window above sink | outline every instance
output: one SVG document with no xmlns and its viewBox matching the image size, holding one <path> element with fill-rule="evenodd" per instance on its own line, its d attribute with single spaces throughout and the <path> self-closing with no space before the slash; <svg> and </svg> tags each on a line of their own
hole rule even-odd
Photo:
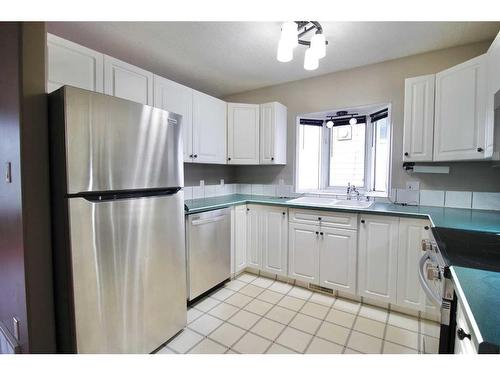
<svg viewBox="0 0 500 375">
<path fill-rule="evenodd" d="M 389 191 L 391 140 L 391 129 L 390 104 L 383 104 L 329 111 L 305 114 L 297 116 L 295 188 L 298 193 L 333 194 L 345 194 L 349 183 L 354 186 L 363 195 L 387 197 Z"/>
</svg>

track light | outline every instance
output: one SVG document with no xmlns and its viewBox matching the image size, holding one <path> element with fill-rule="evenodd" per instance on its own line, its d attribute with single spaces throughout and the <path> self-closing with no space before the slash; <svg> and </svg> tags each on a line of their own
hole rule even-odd
<svg viewBox="0 0 500 375">
<path fill-rule="evenodd" d="M 351 117 L 350 121 L 349 119 L 349 124 L 352 125 L 358 124 L 357 123 L 357 119 L 355 117 Z"/>
</svg>

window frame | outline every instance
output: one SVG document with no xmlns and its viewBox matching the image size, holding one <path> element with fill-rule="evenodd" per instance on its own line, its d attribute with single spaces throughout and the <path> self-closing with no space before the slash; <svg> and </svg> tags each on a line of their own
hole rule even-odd
<svg viewBox="0 0 500 375">
<path fill-rule="evenodd" d="M 386 197 L 390 196 L 391 192 L 392 165 L 393 137 L 393 127 L 391 115 L 392 111 L 391 104 L 389 103 L 382 105 L 374 105 L 369 107 L 388 108 L 387 125 L 389 128 L 387 133 L 389 148 L 388 162 L 387 191 L 374 191 L 374 177 L 375 159 L 376 153 L 374 123 L 372 123 L 369 115 L 367 115 L 365 125 L 365 153 L 364 176 L 364 186 L 356 186 L 360 193 L 373 196 Z M 305 116 L 304 115 L 296 117 L 296 137 L 294 189 L 296 193 L 330 194 L 341 195 L 346 194 L 346 190 L 347 186 L 329 186 L 330 160 L 331 134 L 332 130 L 323 126 L 321 132 L 321 138 L 319 178 L 319 189 L 298 189 L 299 185 L 300 132 L 300 118 Z"/>
</svg>

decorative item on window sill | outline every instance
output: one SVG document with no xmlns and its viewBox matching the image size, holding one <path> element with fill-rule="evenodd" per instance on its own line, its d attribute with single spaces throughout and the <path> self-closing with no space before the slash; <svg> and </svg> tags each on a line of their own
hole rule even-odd
<svg viewBox="0 0 500 375">
<path fill-rule="evenodd" d="M 281 62 L 288 62 L 292 60 L 294 48 L 300 44 L 308 47 L 305 52 L 304 65 L 304 69 L 309 70 L 314 70 L 318 68 L 319 64 L 319 59 L 323 58 L 326 54 L 326 46 L 328 42 L 324 36 L 322 27 L 318 21 L 290 21 L 282 24 L 281 31 L 281 36 L 278 44 L 277 55 L 277 60 Z M 301 39 L 302 37 L 315 30 L 315 32 L 309 41 Z"/>
</svg>

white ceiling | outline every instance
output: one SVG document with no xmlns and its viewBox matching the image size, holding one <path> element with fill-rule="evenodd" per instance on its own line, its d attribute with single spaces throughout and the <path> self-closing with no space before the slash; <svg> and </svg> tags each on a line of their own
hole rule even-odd
<svg viewBox="0 0 500 375">
<path fill-rule="evenodd" d="M 479 41 L 492 40 L 500 28 L 500 22 L 321 22 L 329 44 L 326 57 L 321 60 L 319 68 L 314 71 L 304 71 L 303 66 L 304 46 L 297 46 L 293 62 L 281 63 L 276 60 L 276 48 L 280 33 L 280 22 L 48 22 L 48 31 L 133 64 L 196 89 L 219 97 L 285 82 L 292 81 L 420 53 Z"/>
</svg>

